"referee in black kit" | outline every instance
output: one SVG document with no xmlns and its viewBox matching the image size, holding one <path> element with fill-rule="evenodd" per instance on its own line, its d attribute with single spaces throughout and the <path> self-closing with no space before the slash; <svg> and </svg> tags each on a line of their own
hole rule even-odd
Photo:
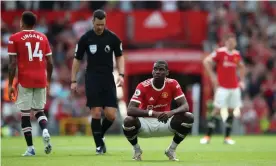
<svg viewBox="0 0 276 166">
<path fill-rule="evenodd" d="M 92 116 L 91 126 L 92 132 L 96 146 L 96 154 L 101 154 L 106 153 L 106 147 L 104 141 L 104 135 L 108 129 L 112 124 L 116 117 L 117 103 L 116 87 L 113 74 L 113 52 L 114 52 L 119 73 L 117 85 L 122 86 L 124 82 L 124 58 L 122 55 L 122 44 L 120 39 L 111 31 L 105 28 L 106 22 L 106 13 L 102 10 L 96 10 L 93 14 L 93 29 L 85 33 L 80 39 L 75 50 L 75 56 L 72 67 L 71 86 L 71 91 L 76 92 L 77 88 L 77 83 L 76 76 L 85 53 L 87 56 L 87 65 L 85 77 L 85 82 L 87 102 L 87 106 L 90 108 Z M 101 113 L 102 109 L 104 110 L 105 118 L 101 121 Z"/>
</svg>

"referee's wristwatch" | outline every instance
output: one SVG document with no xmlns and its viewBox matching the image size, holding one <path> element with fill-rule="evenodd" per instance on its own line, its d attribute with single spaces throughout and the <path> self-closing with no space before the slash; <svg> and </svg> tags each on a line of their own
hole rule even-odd
<svg viewBox="0 0 276 166">
<path fill-rule="evenodd" d="M 75 81 L 71 81 L 71 83 L 77 83 L 76 79 Z"/>
<path fill-rule="evenodd" d="M 121 73 L 118 75 L 124 78 L 125 75 Z"/>
</svg>

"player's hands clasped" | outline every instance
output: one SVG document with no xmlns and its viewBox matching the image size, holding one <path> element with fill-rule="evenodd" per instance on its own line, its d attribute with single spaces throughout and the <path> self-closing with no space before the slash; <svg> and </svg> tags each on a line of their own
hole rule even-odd
<svg viewBox="0 0 276 166">
<path fill-rule="evenodd" d="M 173 116 L 173 113 L 171 112 L 155 112 L 154 110 L 153 115 L 153 117 L 157 118 L 158 120 L 159 121 L 163 123 L 167 123 L 168 119 Z"/>
<path fill-rule="evenodd" d="M 9 88 L 8 92 L 10 101 L 13 101 L 15 96 L 15 89 L 11 86 L 9 86 Z"/>
</svg>

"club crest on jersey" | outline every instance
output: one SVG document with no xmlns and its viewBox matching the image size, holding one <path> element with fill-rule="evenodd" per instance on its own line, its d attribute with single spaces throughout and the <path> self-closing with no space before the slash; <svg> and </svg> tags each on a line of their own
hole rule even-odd
<svg viewBox="0 0 276 166">
<path fill-rule="evenodd" d="M 108 45 L 106 45 L 104 50 L 105 50 L 106 53 L 109 53 L 110 51 L 110 46 Z"/>
<path fill-rule="evenodd" d="M 168 97 L 168 93 L 167 92 L 163 92 L 161 96 L 164 98 L 167 98 Z"/>
<path fill-rule="evenodd" d="M 90 52 L 93 54 L 95 54 L 97 50 L 97 45 L 89 45 Z"/>
</svg>

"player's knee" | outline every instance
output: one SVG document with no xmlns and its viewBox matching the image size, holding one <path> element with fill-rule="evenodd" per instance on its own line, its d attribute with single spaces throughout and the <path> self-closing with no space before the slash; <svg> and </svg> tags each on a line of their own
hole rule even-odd
<svg viewBox="0 0 276 166">
<path fill-rule="evenodd" d="M 123 125 L 122 128 L 123 126 L 123 131 L 125 136 L 129 139 L 131 139 L 135 137 L 138 133 L 139 129 L 140 129 L 141 125 L 138 119 L 134 117 L 128 116 L 124 119 Z"/>
<path fill-rule="evenodd" d="M 130 127 L 134 126 L 138 127 L 137 120 L 137 118 L 131 116 L 127 116 L 124 120 L 123 125 L 126 127 Z"/>
<path fill-rule="evenodd" d="M 114 121 L 116 118 L 116 113 L 108 113 L 104 115 L 106 116 L 105 117 L 110 121 Z"/>
<path fill-rule="evenodd" d="M 91 114 L 94 119 L 100 119 L 101 117 L 101 110 L 99 109 L 93 109 L 92 107 L 91 112 Z"/>
<path fill-rule="evenodd" d="M 190 132 L 194 121 L 194 117 L 192 113 L 188 112 L 183 113 L 185 114 L 179 114 L 174 116 L 171 122 L 171 125 L 172 129 L 177 130 L 175 131 L 181 134 L 186 134 Z"/>
</svg>

